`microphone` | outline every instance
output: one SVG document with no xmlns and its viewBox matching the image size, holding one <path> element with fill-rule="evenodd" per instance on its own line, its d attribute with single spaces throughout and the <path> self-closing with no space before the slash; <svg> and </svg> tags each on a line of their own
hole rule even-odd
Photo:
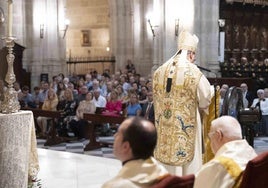
<svg viewBox="0 0 268 188">
<path fill-rule="evenodd" d="M 205 68 L 198 65 L 196 66 L 201 70 L 208 71 L 206 72 L 211 72 L 211 70 Z"/>
</svg>

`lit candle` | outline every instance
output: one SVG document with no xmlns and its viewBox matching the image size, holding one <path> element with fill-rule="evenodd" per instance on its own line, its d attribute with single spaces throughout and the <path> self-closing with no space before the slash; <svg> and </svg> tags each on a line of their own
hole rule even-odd
<svg viewBox="0 0 268 188">
<path fill-rule="evenodd" d="M 8 0 L 8 36 L 10 36 L 11 38 L 12 34 L 12 18 L 13 14 L 12 16 L 13 4 L 12 6 L 13 0 Z"/>
</svg>

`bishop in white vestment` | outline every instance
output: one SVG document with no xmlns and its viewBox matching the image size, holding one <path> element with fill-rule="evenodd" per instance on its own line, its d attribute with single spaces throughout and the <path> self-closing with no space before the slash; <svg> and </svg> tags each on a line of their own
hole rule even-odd
<svg viewBox="0 0 268 188">
<path fill-rule="evenodd" d="M 198 42 L 198 38 L 185 31 L 180 34 L 179 41 L 179 51 L 170 59 L 156 70 L 154 74 L 153 81 L 154 104 L 155 110 L 155 124 L 158 134 L 158 140 L 154 155 L 156 159 L 163 163 L 171 174 L 180 175 L 184 175 L 197 172 L 202 167 L 202 126 L 201 122 L 200 111 L 206 111 L 209 106 L 213 94 L 213 90 L 210 85 L 207 79 L 193 62 L 195 61 L 195 54 Z"/>
</svg>

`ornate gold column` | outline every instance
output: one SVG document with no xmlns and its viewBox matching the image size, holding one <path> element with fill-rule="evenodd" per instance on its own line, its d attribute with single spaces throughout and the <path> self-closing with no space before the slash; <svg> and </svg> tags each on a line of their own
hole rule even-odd
<svg viewBox="0 0 268 188">
<path fill-rule="evenodd" d="M 20 105 L 19 105 L 17 93 L 13 87 L 13 83 L 17 80 L 14 73 L 14 69 L 13 65 L 15 57 L 13 53 L 14 42 L 15 38 L 12 35 L 12 18 L 13 0 L 8 0 L 8 36 L 4 39 L 6 43 L 6 46 L 8 50 L 8 53 L 6 57 L 8 65 L 8 68 L 5 80 L 8 84 L 7 90 L 5 91 L 4 96 L 4 100 L 1 105 L 1 112 L 6 114 L 18 112 L 20 108 Z"/>
</svg>

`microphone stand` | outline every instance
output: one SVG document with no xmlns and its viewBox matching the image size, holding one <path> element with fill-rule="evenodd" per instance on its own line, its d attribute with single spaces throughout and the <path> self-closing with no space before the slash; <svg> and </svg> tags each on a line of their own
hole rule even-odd
<svg viewBox="0 0 268 188">
<path fill-rule="evenodd" d="M 211 72 L 211 70 L 205 68 L 198 65 L 196 66 L 201 70 L 203 70 L 207 72 Z"/>
</svg>

